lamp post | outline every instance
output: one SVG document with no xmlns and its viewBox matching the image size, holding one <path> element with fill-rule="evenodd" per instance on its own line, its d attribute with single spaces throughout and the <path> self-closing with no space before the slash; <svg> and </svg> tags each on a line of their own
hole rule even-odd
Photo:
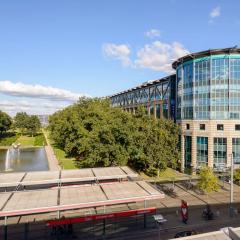
<svg viewBox="0 0 240 240">
<path fill-rule="evenodd" d="M 158 239 L 160 239 L 160 232 L 161 228 L 160 230 L 162 224 L 167 221 L 161 214 L 158 214 L 153 216 L 156 223 L 158 227 Z"/>
<path fill-rule="evenodd" d="M 233 179 L 234 165 L 233 154 L 230 154 L 231 160 L 231 168 L 230 175 L 231 173 L 230 178 L 230 202 L 229 211 L 231 218 L 233 214 L 233 192 L 234 194 L 233 187 Z"/>
</svg>

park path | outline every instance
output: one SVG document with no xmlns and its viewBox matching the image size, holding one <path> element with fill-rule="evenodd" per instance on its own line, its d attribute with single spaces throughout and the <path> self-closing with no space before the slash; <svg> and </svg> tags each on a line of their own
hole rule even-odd
<svg viewBox="0 0 240 240">
<path fill-rule="evenodd" d="M 47 156 L 49 168 L 50 171 L 60 170 L 61 168 L 54 152 L 52 147 L 50 143 L 47 135 L 45 131 L 43 129 L 43 133 L 45 137 L 47 144 L 45 147 L 45 151 Z"/>
</svg>

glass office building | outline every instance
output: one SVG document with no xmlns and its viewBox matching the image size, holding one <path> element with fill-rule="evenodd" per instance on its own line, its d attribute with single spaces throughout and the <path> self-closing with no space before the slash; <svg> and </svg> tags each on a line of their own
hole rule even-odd
<svg viewBox="0 0 240 240">
<path fill-rule="evenodd" d="M 240 48 L 228 48 L 224 49 L 217 49 L 194 53 L 185 56 L 175 61 L 172 65 L 176 71 L 176 75 L 172 75 L 149 83 L 145 83 L 137 87 L 112 96 L 111 95 L 112 106 L 119 106 L 134 113 L 134 109 L 137 104 L 144 104 L 150 114 L 158 118 L 164 117 L 174 119 L 181 127 L 181 167 L 183 172 L 187 168 L 194 170 L 204 165 L 208 165 L 216 170 L 221 171 L 230 166 L 232 156 L 237 167 L 240 163 Z"/>
<path fill-rule="evenodd" d="M 222 171 L 231 166 L 231 158 L 233 157 L 236 167 L 240 162 L 240 151 L 239 147 L 240 143 L 239 139 L 240 135 L 240 49 L 236 48 L 229 48 L 225 49 L 218 49 L 190 54 L 179 59 L 173 63 L 173 67 L 176 71 L 176 122 L 181 125 L 182 133 L 182 138 L 191 138 L 192 145 L 191 154 L 191 160 L 187 156 L 188 162 L 191 161 L 191 168 L 194 170 L 204 165 L 208 165 L 218 171 Z M 182 151 L 182 171 L 189 165 L 185 163 L 186 157 Z M 189 146 L 181 146 L 184 149 Z M 182 144 L 186 143 L 182 140 Z"/>
</svg>

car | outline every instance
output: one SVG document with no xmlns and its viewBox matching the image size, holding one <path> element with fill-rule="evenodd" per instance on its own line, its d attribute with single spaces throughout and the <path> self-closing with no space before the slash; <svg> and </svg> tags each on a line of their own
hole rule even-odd
<svg viewBox="0 0 240 240">
<path fill-rule="evenodd" d="M 175 234 L 174 238 L 177 238 L 189 236 L 195 235 L 198 233 L 194 230 L 188 230 L 190 231 L 185 231 L 179 232 Z"/>
</svg>

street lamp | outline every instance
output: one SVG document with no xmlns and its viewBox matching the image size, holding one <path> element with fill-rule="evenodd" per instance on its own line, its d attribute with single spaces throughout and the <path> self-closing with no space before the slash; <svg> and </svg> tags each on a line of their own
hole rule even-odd
<svg viewBox="0 0 240 240">
<path fill-rule="evenodd" d="M 234 194 L 233 187 L 233 179 L 234 165 L 233 154 L 229 154 L 229 155 L 231 158 L 231 168 L 230 175 L 231 173 L 230 182 L 230 202 L 229 211 L 231 217 L 233 214 L 233 192 Z"/>
<path fill-rule="evenodd" d="M 160 228 L 163 223 L 167 221 L 161 214 L 157 214 L 153 216 L 156 223 L 158 227 L 158 239 L 160 239 L 160 231 L 161 229 Z"/>
</svg>

